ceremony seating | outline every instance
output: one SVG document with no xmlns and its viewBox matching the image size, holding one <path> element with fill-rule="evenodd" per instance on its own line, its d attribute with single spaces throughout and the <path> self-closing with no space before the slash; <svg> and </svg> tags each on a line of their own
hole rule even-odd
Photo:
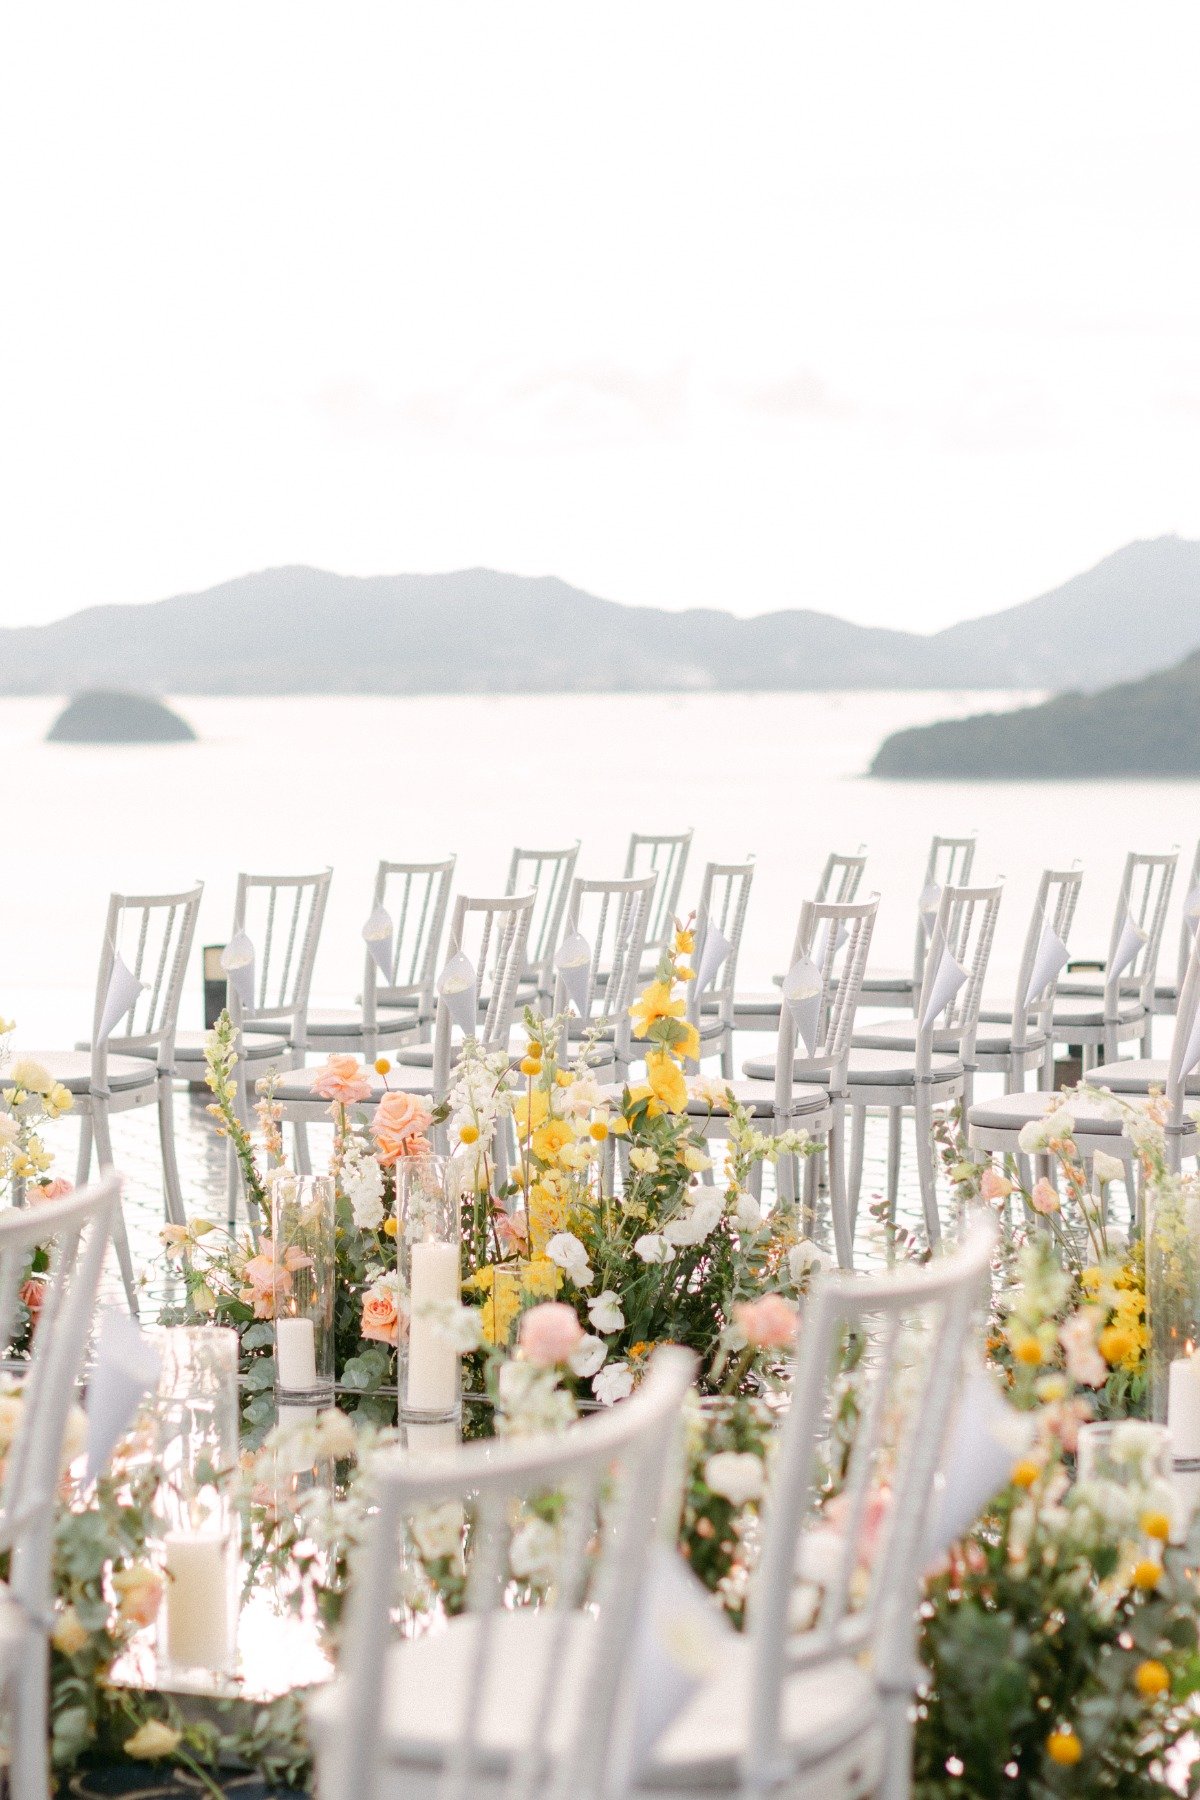
<svg viewBox="0 0 1200 1800">
<path fill-rule="evenodd" d="M 1059 982 L 1053 1014 L 1054 1040 L 1081 1046 L 1085 1071 L 1095 1067 L 1098 1061 L 1111 1062 L 1120 1054 L 1120 1044 L 1140 1040 L 1142 1057 L 1151 1055 L 1155 988 L 1160 948 L 1178 854 L 1129 853 L 1118 892 L 1104 972 L 1099 976 L 1066 974 Z"/>
<path fill-rule="evenodd" d="M 832 901 L 848 904 L 856 899 L 867 859 L 861 846 L 853 855 L 835 852 L 828 854 L 812 897 L 817 902 Z M 774 978 L 774 990 L 735 993 L 732 1010 L 735 1031 L 758 1032 L 774 1032 L 778 1024 L 780 1001 L 779 989 L 784 979 L 782 972 Z"/>
<path fill-rule="evenodd" d="M 0 1213 L 0 1346 L 11 1343 L 23 1301 L 21 1291 L 34 1250 L 43 1249 L 49 1257 L 29 1358 L 20 1388 L 20 1411 L 14 1439 L 6 1448 L 0 1492 L 0 1551 L 9 1556 L 9 1576 L 0 1586 L 0 1697 L 7 1750 L 7 1787 L 12 1800 L 49 1800 L 48 1633 L 53 1614 L 52 1558 L 68 1424 L 92 1322 L 107 1246 L 122 1217 L 119 1178 L 109 1173 L 97 1186 L 23 1209 L 9 1208 Z"/>
<path fill-rule="evenodd" d="M 580 849 L 578 838 L 573 845 L 557 850 L 541 850 L 516 847 L 512 852 L 505 889 L 507 895 L 533 890 L 535 899 L 526 952 L 526 965 L 521 982 L 521 997 L 541 1005 L 548 1002 L 554 991 L 553 955 L 561 940 L 563 919 Z"/>
<path fill-rule="evenodd" d="M 637 988 L 657 879 L 651 872 L 636 877 L 605 880 L 576 877 L 571 884 L 561 941 L 552 960 L 555 974 L 553 1013 L 564 1018 L 564 1063 L 586 1036 L 594 1041 L 588 1059 L 600 1081 L 624 1081 L 634 1055 L 630 1009 Z"/>
<path fill-rule="evenodd" d="M 94 1154 L 102 1174 L 114 1168 L 110 1126 L 111 1116 L 153 1103 L 157 1109 L 166 1222 L 179 1224 L 187 1221 L 176 1156 L 173 1101 L 177 1024 L 184 979 L 194 937 L 202 885 L 179 893 L 147 896 L 111 895 L 98 969 L 91 1038 L 73 1051 L 31 1051 L 31 1057 L 70 1092 L 81 1125 L 76 1180 L 80 1187 L 87 1181 Z M 118 1206 L 113 1225 L 114 1242 L 131 1311 L 138 1312 L 136 1281 L 123 1212 Z"/>
<path fill-rule="evenodd" d="M 734 1073 L 734 1015 L 737 972 L 755 863 L 752 857 L 744 862 L 724 864 L 709 862 L 705 867 L 694 928 L 694 950 L 690 959 L 696 979 L 688 985 L 688 1016 L 700 1035 L 702 1057 L 719 1054 L 722 1074 L 731 1079 Z"/>
<path fill-rule="evenodd" d="M 931 841 L 923 885 L 918 898 L 912 970 L 881 969 L 868 972 L 863 982 L 862 1001 L 871 1007 L 895 1007 L 912 1010 L 921 987 L 927 950 L 941 893 L 947 885 L 965 886 L 970 882 L 976 846 L 975 836 L 949 837 L 935 835 Z"/>
<path fill-rule="evenodd" d="M 675 919 L 678 914 L 683 883 L 693 833 L 690 829 L 682 833 L 661 835 L 631 833 L 623 872 L 628 879 L 651 870 L 655 874 L 657 882 L 647 931 L 646 952 L 642 973 L 645 978 L 651 978 L 661 956 L 669 947 Z"/>
</svg>

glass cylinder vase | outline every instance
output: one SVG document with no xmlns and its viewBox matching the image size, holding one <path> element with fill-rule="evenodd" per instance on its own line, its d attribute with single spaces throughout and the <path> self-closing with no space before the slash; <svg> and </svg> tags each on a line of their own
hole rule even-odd
<svg viewBox="0 0 1200 1800">
<path fill-rule="evenodd" d="M 1146 1195 L 1145 1266 L 1150 1382 L 1150 1417 L 1171 1427 L 1177 1456 L 1200 1457 L 1200 1199 L 1195 1180 L 1166 1175 L 1148 1184 Z"/>
<path fill-rule="evenodd" d="M 161 1478 L 155 1505 L 161 1534 L 164 1593 L 159 1622 L 159 1655 L 165 1664 L 176 1671 L 232 1672 L 236 1659 L 241 1523 L 235 1502 L 239 1447 L 238 1338 L 235 1330 L 207 1326 L 167 1328 L 161 1335 L 162 1358 L 157 1411 L 157 1449 Z"/>
<path fill-rule="evenodd" d="M 306 1176 L 278 1170 L 272 1177 L 272 1251 L 274 1271 L 275 1345 L 275 1385 L 278 1393 L 296 1399 L 331 1397 L 335 1382 L 336 1212 L 335 1182 L 331 1176 Z"/>
<path fill-rule="evenodd" d="M 458 1416 L 461 1403 L 461 1357 L 445 1327 L 448 1314 L 461 1303 L 461 1255 L 458 1186 L 449 1183 L 443 1158 L 424 1156 L 401 1158 L 395 1165 L 396 1188 L 397 1304 L 398 1321 L 397 1372 L 399 1417 L 406 1421 L 446 1420 Z"/>
</svg>

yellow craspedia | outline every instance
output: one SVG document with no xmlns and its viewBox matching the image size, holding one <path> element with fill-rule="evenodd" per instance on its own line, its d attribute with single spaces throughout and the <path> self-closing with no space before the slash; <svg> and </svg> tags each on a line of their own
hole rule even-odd
<svg viewBox="0 0 1200 1800">
<path fill-rule="evenodd" d="M 1145 1699 L 1151 1700 L 1159 1697 L 1168 1691 L 1171 1684 L 1169 1671 L 1163 1663 L 1155 1659 L 1147 1659 L 1140 1663 L 1134 1673 L 1134 1684 L 1139 1694 Z"/>
<path fill-rule="evenodd" d="M 396 1237 L 398 1229 L 398 1224 L 394 1215 L 389 1215 L 383 1222 L 383 1232 L 390 1237 Z"/>
<path fill-rule="evenodd" d="M 1161 1511 L 1147 1511 L 1141 1515 L 1140 1525 L 1143 1532 L 1149 1537 L 1164 1542 L 1169 1538 L 1172 1522 L 1169 1516 Z"/>
<path fill-rule="evenodd" d="M 1029 1489 L 1037 1480 L 1041 1472 L 1040 1465 L 1031 1459 L 1022 1459 L 1015 1464 L 1011 1472 L 1010 1479 L 1013 1485 L 1023 1489 Z"/>
<path fill-rule="evenodd" d="M 1097 1346 L 1108 1365 L 1113 1366 L 1125 1359 L 1134 1348 L 1134 1342 L 1131 1332 L 1125 1328 L 1114 1324 L 1106 1327 L 1098 1335 Z"/>
<path fill-rule="evenodd" d="M 385 1056 L 380 1056 L 375 1061 L 373 1066 L 376 1073 L 385 1078 L 390 1072 L 392 1066 L 389 1058 Z"/>
<path fill-rule="evenodd" d="M 465 1145 L 471 1145 L 479 1141 L 480 1133 L 478 1126 L 468 1121 L 460 1129 L 460 1142 Z"/>
<path fill-rule="evenodd" d="M 1082 1745 L 1075 1731 L 1069 1727 L 1059 1727 L 1046 1738 L 1046 1751 L 1051 1761 L 1061 1766 L 1074 1766 L 1080 1762 L 1083 1752 Z"/>
<path fill-rule="evenodd" d="M 1132 1574 L 1132 1584 L 1142 1591 L 1151 1592 L 1158 1586 L 1162 1573 L 1162 1568 L 1159 1562 L 1150 1558 L 1144 1558 L 1135 1565 Z"/>
<path fill-rule="evenodd" d="M 1040 1341 L 1032 1335 L 1019 1338 L 1013 1345 L 1013 1355 L 1017 1361 L 1027 1366 L 1034 1367 L 1040 1365 L 1043 1359 L 1043 1350 Z"/>
<path fill-rule="evenodd" d="M 595 1142 L 602 1142 L 606 1140 L 609 1134 L 609 1125 L 602 1119 L 596 1119 L 589 1125 L 589 1135 Z"/>
<path fill-rule="evenodd" d="M 521 1074 L 531 1078 L 541 1073 L 541 1057 L 536 1058 L 526 1055 L 521 1061 L 519 1066 Z"/>
</svg>

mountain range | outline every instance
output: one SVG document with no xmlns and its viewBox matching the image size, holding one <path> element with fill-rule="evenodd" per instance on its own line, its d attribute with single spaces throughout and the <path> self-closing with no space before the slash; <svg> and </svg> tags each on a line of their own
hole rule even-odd
<svg viewBox="0 0 1200 1800">
<path fill-rule="evenodd" d="M 305 567 L 283 567 L 242 576 L 212 588 L 147 604 L 92 607 L 49 624 L 0 629 L 0 694 L 63 694 L 97 686 L 176 694 L 426 693 L 972 687 L 1090 690 L 1164 666 L 1200 647 L 1200 543 L 1171 536 L 1131 543 L 1057 589 L 1014 607 L 928 635 L 905 630 L 868 628 L 807 608 L 743 618 L 711 608 L 672 612 L 602 600 L 553 577 L 527 577 L 480 569 L 451 573 L 350 577 Z"/>
</svg>

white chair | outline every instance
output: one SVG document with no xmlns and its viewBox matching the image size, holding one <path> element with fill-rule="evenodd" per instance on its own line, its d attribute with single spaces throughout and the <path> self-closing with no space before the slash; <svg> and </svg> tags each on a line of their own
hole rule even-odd
<svg viewBox="0 0 1200 1800">
<path fill-rule="evenodd" d="M 512 853 L 505 889 L 508 895 L 532 891 L 535 896 L 526 953 L 526 967 L 520 987 L 535 1001 L 548 1001 L 554 990 L 553 955 L 561 939 L 563 920 L 581 844 L 577 839 L 573 845 L 560 850 L 541 850 L 516 847 Z"/>
<path fill-rule="evenodd" d="M 109 1122 L 113 1115 L 151 1104 L 157 1106 L 166 1221 L 179 1224 L 187 1222 L 175 1149 L 173 1094 L 177 1022 L 188 958 L 194 937 L 202 885 L 180 893 L 148 896 L 111 895 L 99 963 L 91 1039 L 73 1051 L 34 1051 L 29 1054 L 70 1091 L 81 1123 L 76 1182 L 81 1188 L 88 1179 L 94 1150 L 102 1173 L 114 1167 Z M 118 1212 L 114 1229 L 115 1246 L 131 1311 L 137 1312 L 136 1284 L 123 1213 Z"/>
<path fill-rule="evenodd" d="M 805 902 L 800 914 L 785 994 L 794 974 L 800 987 L 816 988 L 781 1005 L 775 1057 L 745 1063 L 742 1080 L 729 1084 L 736 1100 L 757 1118 L 769 1120 L 774 1133 L 801 1128 L 826 1148 L 829 1170 L 830 1210 L 839 1265 L 851 1268 L 853 1233 L 846 1185 L 845 1126 L 847 1068 L 854 1017 L 878 908 L 876 896 L 863 903 Z M 689 1102 L 689 1113 L 701 1121 L 706 1138 L 727 1135 L 728 1112 L 695 1099 Z M 789 1159 L 780 1164 L 779 1178 L 784 1198 L 795 1197 L 795 1171 Z M 761 1164 L 756 1165 L 756 1179 L 761 1180 Z M 798 978 L 807 969 L 808 984 Z"/>
<path fill-rule="evenodd" d="M 948 886 L 966 887 L 970 882 L 976 846 L 975 836 L 947 837 L 935 835 L 931 842 L 923 884 L 918 900 L 913 962 L 910 970 L 882 969 L 868 972 L 863 982 L 862 1002 L 870 1007 L 897 1008 L 912 1011 L 922 983 L 925 961 L 941 891 Z"/>
<path fill-rule="evenodd" d="M 378 1507 L 352 1578 L 339 1676 L 309 1702 L 318 1790 L 326 1800 L 552 1800 L 613 1800 L 626 1790 L 630 1645 L 653 1563 L 660 1508 L 677 1455 L 683 1405 L 696 1360 L 678 1347 L 656 1351 L 645 1381 L 631 1398 L 558 1434 L 478 1443 L 420 1456 L 388 1451 L 375 1463 Z M 414 1516 L 445 1505 L 461 1507 L 472 1528 L 464 1612 L 408 1641 L 392 1642 L 391 1618 L 398 1565 Z M 547 1562 L 548 1599 L 538 1608 L 505 1606 L 507 1590 L 522 1568 L 520 1531 L 549 1499 L 554 1507 Z"/>
<path fill-rule="evenodd" d="M 628 845 L 624 874 L 627 879 L 646 872 L 655 874 L 657 884 L 647 934 L 645 962 L 642 973 L 648 978 L 652 976 L 663 953 L 670 948 L 693 833 L 690 829 L 682 833 L 659 835 L 632 833 Z"/>
<path fill-rule="evenodd" d="M 21 1390 L 23 1402 L 16 1436 L 7 1454 L 0 1493 L 0 1550 L 10 1555 L 8 1580 L 0 1583 L 0 1684 L 9 1751 L 8 1788 L 13 1800 L 49 1800 L 48 1632 L 53 1613 L 52 1558 L 67 1425 L 86 1348 L 107 1246 L 121 1213 L 118 1178 L 110 1175 L 95 1187 L 26 1209 L 6 1209 L 0 1216 L 0 1351 L 10 1344 L 18 1317 L 19 1291 L 35 1247 L 50 1251 L 44 1295 Z"/>
<path fill-rule="evenodd" d="M 856 899 L 867 861 L 864 846 L 853 854 L 832 852 L 827 857 L 812 897 L 817 902 L 851 903 Z M 735 994 L 732 1009 L 734 1030 L 759 1033 L 774 1032 L 778 1026 L 780 999 L 779 991 L 749 991 Z M 774 977 L 775 990 L 781 988 L 784 977 L 782 973 Z"/>
<path fill-rule="evenodd" d="M 559 1051 L 564 1064 L 571 1057 L 573 1044 L 589 1033 L 597 1034 L 590 1058 L 599 1080 L 623 1080 L 635 1055 L 629 1009 L 634 998 L 645 950 L 648 927 L 657 878 L 650 873 L 639 877 L 599 880 L 576 877 L 572 882 L 561 942 L 552 961 L 556 976 L 553 1011 L 564 1018 L 565 1040 Z"/>
<path fill-rule="evenodd" d="M 1176 973 L 1173 981 L 1155 984 L 1155 1013 L 1169 1016 L 1174 1012 L 1184 981 L 1193 943 L 1200 928 L 1200 842 L 1198 842 L 1192 863 L 1187 887 L 1183 899 Z"/>
<path fill-rule="evenodd" d="M 694 950 L 689 960 L 697 978 L 688 985 L 688 1018 L 697 1028 L 701 1042 L 701 1056 L 719 1055 L 722 1074 L 731 1079 L 734 1073 L 733 1040 L 737 970 L 755 864 L 753 857 L 741 863 L 725 864 L 710 862 L 705 867 L 695 925 Z M 711 937 L 711 955 L 707 949 Z"/>
<path fill-rule="evenodd" d="M 898 1195 L 902 1124 L 907 1112 L 914 1116 L 918 1172 L 928 1240 L 932 1246 L 941 1239 L 937 1194 L 937 1162 L 933 1133 L 935 1108 L 962 1098 L 965 1107 L 970 1103 L 975 1034 L 1002 888 L 999 884 L 984 888 L 944 886 L 939 899 L 917 1007 L 915 1041 L 912 1049 L 851 1049 L 847 1077 L 852 1119 L 850 1194 L 851 1224 L 856 1220 L 861 1185 L 867 1108 L 883 1108 L 889 1116 L 887 1194 L 889 1217 L 894 1218 Z M 957 1054 L 935 1052 L 935 1036 L 939 1023 L 958 1045 Z M 955 964 L 965 980 L 952 992 L 944 985 Z"/>
<path fill-rule="evenodd" d="M 1096 1070 L 1088 1085 L 1104 1088 L 1134 1107 L 1154 1089 L 1164 1094 L 1167 1109 L 1166 1150 L 1169 1168 L 1178 1174 L 1183 1159 L 1200 1153 L 1200 1133 L 1190 1110 L 1200 1086 L 1196 1073 L 1200 1059 L 1200 944 L 1194 944 L 1180 993 L 1170 1055 L 1162 1061 L 1119 1059 Z M 1017 1155 L 1020 1132 L 1026 1124 L 1068 1105 L 1074 1120 L 1072 1135 L 1089 1171 L 1097 1149 L 1119 1158 L 1125 1166 L 1125 1184 L 1135 1219 L 1138 1211 L 1134 1147 L 1125 1113 L 1106 1104 L 1061 1091 L 1050 1093 L 1011 1094 L 972 1104 L 968 1114 L 968 1141 L 971 1148 L 981 1154 Z M 1049 1154 L 1036 1158 L 1038 1172 L 1053 1181 L 1057 1167 Z"/>
<path fill-rule="evenodd" d="M 482 1020 L 472 999 L 466 1002 L 476 1023 L 473 1034 L 486 1054 L 508 1049 L 521 973 L 525 965 L 526 932 L 534 898 L 532 894 L 492 898 L 456 896 L 447 943 L 447 963 L 438 979 L 439 987 L 432 1043 L 402 1047 L 395 1053 L 393 1074 L 385 1079 L 366 1069 L 372 1081 L 372 1096 L 361 1105 L 370 1116 L 388 1087 L 441 1101 L 448 1093 L 456 1049 L 466 1033 L 454 1014 L 461 1001 L 440 988 L 443 975 L 460 954 L 475 973 L 489 965 L 493 972 L 491 993 Z M 312 1095 L 312 1071 L 298 1068 L 281 1076 L 275 1091 L 283 1120 L 299 1128 L 328 1118 L 328 1103 Z M 440 1125 L 433 1136 L 440 1148 L 445 1148 L 445 1127 Z"/>
<path fill-rule="evenodd" d="M 856 1800 L 869 1795 L 898 1800 L 910 1793 L 917 1606 L 936 1502 L 935 1483 L 963 1382 L 976 1307 L 986 1283 L 994 1238 L 989 1222 L 974 1226 L 961 1249 L 919 1268 L 864 1278 L 841 1274 L 823 1275 L 805 1305 L 790 1407 L 779 1432 L 763 1513 L 761 1554 L 751 1577 L 744 1632 L 730 1638 L 717 1670 L 667 1728 L 634 1792 L 639 1800 L 757 1800 L 772 1794 L 795 1800 Z M 830 1397 L 848 1337 L 864 1344 L 858 1369 L 859 1405 L 836 1529 L 822 1513 L 819 1499 L 827 1477 Z M 800 1608 L 812 1616 L 806 1630 L 795 1627 Z"/>
<path fill-rule="evenodd" d="M 934 1052 L 956 1055 L 963 1059 L 969 1078 L 981 1071 L 1003 1074 L 1006 1091 L 1020 1091 L 1030 1070 L 1041 1076 L 1034 1086 L 1053 1086 L 1053 1039 L 1050 1027 L 1062 952 L 1067 944 L 1083 873 L 1077 870 L 1042 872 L 1017 974 L 1015 994 L 1009 1004 L 991 1008 L 983 1002 L 973 1043 L 968 1050 L 963 1038 L 961 1013 L 934 1031 Z M 876 1022 L 855 1031 L 854 1048 L 914 1050 L 918 1026 L 915 1019 Z"/>
<path fill-rule="evenodd" d="M 435 1013 L 434 987 L 456 859 L 452 857 L 434 862 L 380 862 L 374 884 L 371 910 L 363 928 L 366 950 L 361 1004 L 352 1010 L 307 1009 L 307 1044 L 314 1053 L 355 1053 L 372 1062 L 378 1054 L 408 1043 L 429 1040 Z"/>
<path fill-rule="evenodd" d="M 1143 1057 L 1151 1057 L 1156 975 L 1167 909 L 1177 861 L 1177 853 L 1155 854 L 1128 853 L 1114 913 L 1108 953 L 1101 975 L 1068 974 L 1060 979 L 1053 1015 L 1054 1040 L 1082 1047 L 1084 1071 L 1119 1057 L 1121 1043 L 1139 1040 Z"/>
</svg>

